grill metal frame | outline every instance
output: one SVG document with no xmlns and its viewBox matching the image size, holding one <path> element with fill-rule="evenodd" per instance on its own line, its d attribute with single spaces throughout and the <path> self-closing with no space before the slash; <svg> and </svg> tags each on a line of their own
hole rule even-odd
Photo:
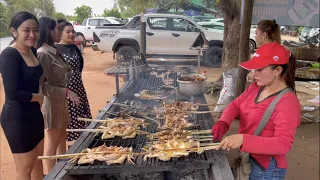
<svg viewBox="0 0 320 180">
<path fill-rule="evenodd" d="M 134 158 L 135 165 L 129 164 L 127 160 L 124 164 L 108 166 L 105 162 L 96 161 L 90 165 L 76 165 L 68 163 L 67 160 L 59 160 L 57 164 L 54 168 L 44 179 L 68 179 L 72 178 L 81 179 L 81 176 L 86 175 L 100 175 L 116 173 L 141 173 L 158 172 L 171 171 L 194 170 L 205 169 L 206 179 L 227 180 L 233 178 L 226 156 L 226 152 L 222 151 L 215 151 L 207 151 L 201 154 L 193 153 L 186 157 L 174 158 L 167 162 L 164 162 L 155 158 L 148 158 L 145 162 L 142 155 Z M 113 97 L 112 101 L 108 103 L 104 109 L 110 112 L 118 112 L 120 108 L 118 105 L 114 105 L 115 102 L 123 102 L 126 100 L 138 100 L 145 104 L 156 105 L 147 100 L 140 100 L 133 96 L 133 94 L 144 89 L 148 89 L 159 86 L 161 83 L 161 79 L 153 76 L 146 76 L 144 73 L 138 78 L 132 78 L 124 84 L 118 95 Z M 73 146 L 69 149 L 67 153 L 76 153 L 86 148 L 96 147 L 104 143 L 107 145 L 133 147 L 135 152 L 142 152 L 141 148 L 145 145 L 146 139 L 144 135 L 139 135 L 134 139 L 129 139 L 123 140 L 119 137 L 103 140 L 100 139 L 101 134 L 97 136 L 93 133 L 87 132 L 83 132 Z M 197 115 L 192 115 L 192 122 L 200 125 L 200 129 L 210 129 L 213 124 L 213 120 L 210 114 L 199 114 Z M 157 131 L 156 124 L 152 124 L 145 129 L 141 129 L 153 133 Z M 96 119 L 103 119 L 113 116 L 104 112 L 100 112 Z M 202 95 L 194 97 L 197 102 L 204 103 L 206 102 L 204 96 Z M 97 122 L 92 122 L 88 128 L 96 128 L 101 124 Z M 201 110 L 209 110 L 209 107 L 201 107 Z M 174 74 L 170 77 L 176 79 L 176 75 Z M 177 86 L 177 82 L 175 81 L 175 86 Z"/>
</svg>

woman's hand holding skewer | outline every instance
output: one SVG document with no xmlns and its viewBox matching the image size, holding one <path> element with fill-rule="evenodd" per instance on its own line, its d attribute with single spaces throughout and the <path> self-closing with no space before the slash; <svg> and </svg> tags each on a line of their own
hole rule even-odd
<svg viewBox="0 0 320 180">
<path fill-rule="evenodd" d="M 230 150 L 240 148 L 243 143 L 243 135 L 241 134 L 233 134 L 235 135 L 228 136 L 223 139 L 217 147 L 216 150 L 219 150 L 221 147 L 221 149 L 229 151 Z"/>
</svg>

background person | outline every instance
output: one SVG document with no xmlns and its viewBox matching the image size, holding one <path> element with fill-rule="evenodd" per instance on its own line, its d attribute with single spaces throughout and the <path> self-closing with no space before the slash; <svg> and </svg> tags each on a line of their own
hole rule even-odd
<svg viewBox="0 0 320 180">
<path fill-rule="evenodd" d="M 58 154 L 64 154 L 66 151 L 66 139 L 67 135 L 66 130 L 68 124 L 69 116 L 67 102 L 68 97 L 74 105 L 79 105 L 79 99 L 75 93 L 67 89 L 67 85 L 71 76 L 71 72 L 69 64 L 62 57 L 58 51 L 54 46 L 54 43 L 60 42 L 61 34 L 58 28 L 57 23 L 54 19 L 46 17 L 39 18 L 40 32 L 40 38 L 37 44 L 38 51 L 38 58 L 43 68 L 43 74 L 42 78 L 45 82 L 42 87 L 42 91 L 45 96 L 42 108 L 45 121 L 45 128 L 47 132 L 48 146 L 45 152 L 46 157 Z M 46 161 L 47 167 L 49 172 L 55 165 L 57 160 L 51 159 Z"/>
<path fill-rule="evenodd" d="M 295 93 L 291 92 L 285 93 L 276 105 L 271 117 L 260 136 L 254 136 L 253 134 L 268 106 L 281 91 L 287 88 L 295 89 L 295 82 L 294 78 L 295 70 L 295 60 L 286 49 L 277 42 L 263 44 L 257 51 L 258 56 L 255 56 L 250 60 L 239 65 L 245 69 L 252 70 L 255 82 L 248 87 L 246 91 L 229 104 L 222 114 L 217 123 L 213 126 L 212 131 L 215 140 L 219 140 L 228 131 L 229 127 L 235 118 L 239 116 L 240 120 L 238 133 L 224 138 L 221 142 L 217 149 L 221 148 L 225 150 L 240 148 L 240 150 L 251 154 L 250 159 L 251 167 L 250 180 L 259 180 L 264 179 L 281 180 L 285 178 L 288 163 L 286 159 L 286 154 L 290 151 L 296 130 L 300 123 L 300 113 L 301 109 L 299 101 Z"/>
<path fill-rule="evenodd" d="M 5 100 L 0 117 L 3 130 L 12 152 L 16 168 L 16 180 L 38 180 L 42 179 L 43 173 L 43 168 L 42 161 L 36 158 L 43 155 L 44 141 L 44 125 L 43 116 L 40 108 L 43 101 L 43 94 L 39 92 L 40 78 L 43 74 L 43 70 L 36 56 L 36 50 L 34 47 L 39 38 L 39 24 L 37 18 L 31 13 L 23 11 L 12 17 L 9 27 L 15 41 L 12 45 L 3 50 L 0 56 L 2 78 L 5 92 Z"/>
<path fill-rule="evenodd" d="M 275 20 L 260 20 L 257 26 L 255 40 L 257 44 L 258 48 L 259 47 L 262 45 L 273 42 L 277 42 L 277 43 L 281 44 L 281 39 L 280 26 L 277 24 Z M 252 83 L 254 79 L 252 72 L 250 72 L 247 76 L 247 82 Z"/>
<path fill-rule="evenodd" d="M 64 22 L 60 23 L 58 28 L 62 34 L 60 43 L 55 45 L 66 61 L 70 64 L 72 73 L 70 81 L 68 84 L 68 88 L 72 91 L 76 93 L 80 98 L 80 105 L 75 107 L 72 101 L 68 100 L 68 104 L 70 117 L 71 120 L 69 124 L 68 129 L 77 129 L 86 128 L 87 123 L 83 121 L 79 121 L 77 118 L 81 117 L 82 118 L 92 118 L 89 104 L 84 86 L 82 80 L 82 71 L 84 63 L 83 58 L 80 51 L 74 43 L 75 33 L 73 26 L 70 22 Z M 76 140 L 79 136 L 81 132 L 68 132 L 67 141 L 71 141 Z"/>
</svg>

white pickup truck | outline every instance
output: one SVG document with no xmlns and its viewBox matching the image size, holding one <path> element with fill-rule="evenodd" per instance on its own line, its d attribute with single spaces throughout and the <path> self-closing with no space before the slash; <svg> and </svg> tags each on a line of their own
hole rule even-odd
<svg viewBox="0 0 320 180">
<path fill-rule="evenodd" d="M 181 15 L 169 14 L 145 14 L 143 17 L 143 21 L 147 22 L 146 33 L 146 52 L 147 56 L 152 58 L 159 57 L 177 59 L 175 58 L 193 59 L 197 59 L 198 52 L 190 48 L 197 43 L 201 45 L 205 42 L 208 43 L 208 48 L 203 55 L 204 62 L 207 66 L 214 67 L 220 67 L 221 63 L 223 40 L 223 30 L 215 29 L 207 29 L 201 26 L 189 18 Z M 120 27 L 98 26 L 93 30 L 93 40 L 94 38 L 93 50 L 116 54 L 116 60 L 118 56 L 122 56 L 121 60 L 126 60 L 126 57 L 131 57 L 140 52 L 140 20 L 141 16 L 137 16 L 125 25 Z M 200 33 L 203 36 L 199 36 Z"/>
<path fill-rule="evenodd" d="M 81 34 L 82 38 L 84 41 L 84 46 L 86 46 L 86 42 L 90 42 L 93 41 L 93 29 L 97 26 L 111 25 L 114 26 L 121 26 L 125 24 L 122 20 L 114 17 L 92 17 L 94 18 L 89 18 L 84 20 L 81 25 L 74 25 L 74 28 L 77 33 Z"/>
</svg>

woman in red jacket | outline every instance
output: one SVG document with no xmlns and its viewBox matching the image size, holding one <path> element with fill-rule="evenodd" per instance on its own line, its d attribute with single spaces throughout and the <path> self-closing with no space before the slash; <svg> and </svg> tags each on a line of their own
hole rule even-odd
<svg viewBox="0 0 320 180">
<path fill-rule="evenodd" d="M 225 137 L 221 142 L 217 149 L 229 150 L 239 148 L 244 152 L 250 153 L 250 159 L 251 167 L 250 180 L 259 180 L 263 179 L 268 180 L 277 180 L 284 179 L 288 165 L 286 155 L 291 148 L 296 130 L 300 123 L 300 103 L 295 93 L 291 92 L 284 94 L 280 100 L 276 105 L 270 119 L 260 136 L 254 136 L 253 134 L 268 106 L 276 96 L 283 90 L 288 87 L 295 90 L 295 60 L 285 48 L 276 42 L 263 44 L 257 51 L 252 59 L 239 65 L 246 69 L 253 71 L 255 82 L 249 86 L 247 90 L 238 97 L 227 106 L 218 122 L 213 126 L 212 131 L 215 140 L 220 140 L 224 134 L 228 131 L 230 125 L 236 117 L 240 118 L 239 130 L 237 134 Z"/>
</svg>

